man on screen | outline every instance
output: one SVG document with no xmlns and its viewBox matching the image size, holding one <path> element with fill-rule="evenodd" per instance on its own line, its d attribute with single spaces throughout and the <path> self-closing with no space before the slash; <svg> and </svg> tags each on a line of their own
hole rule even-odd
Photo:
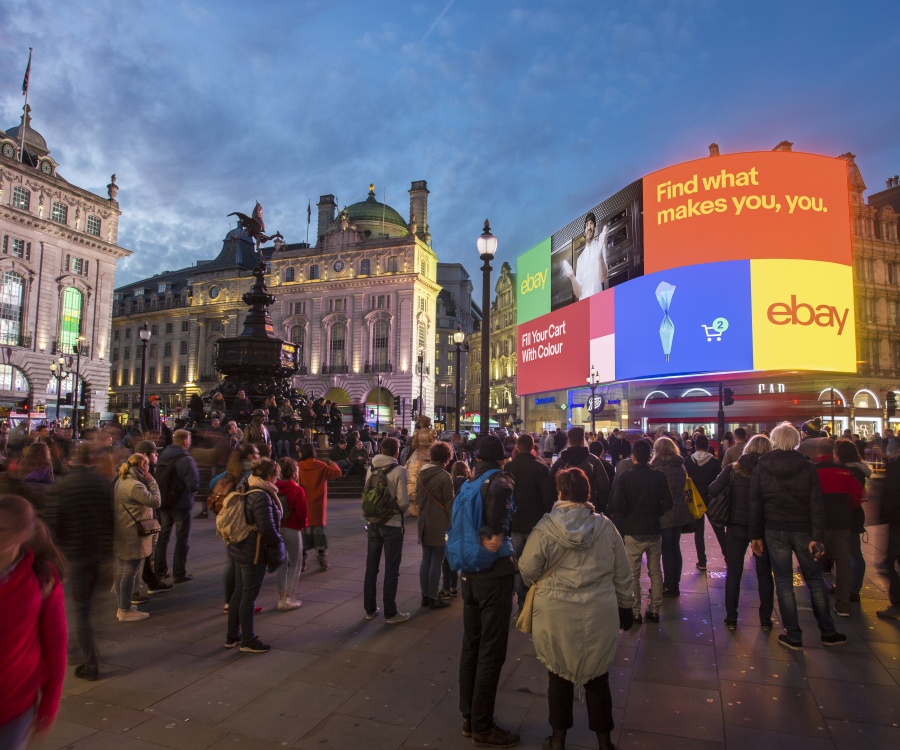
<svg viewBox="0 0 900 750">
<path fill-rule="evenodd" d="M 587 213 L 584 222 L 584 229 L 585 245 L 577 261 L 577 270 L 574 271 L 568 261 L 563 261 L 561 271 L 564 277 L 570 279 L 576 300 L 580 300 L 606 289 L 608 270 L 606 254 L 607 249 L 606 242 L 608 227 L 604 227 L 599 236 L 595 236 L 597 222 L 593 213 Z"/>
</svg>

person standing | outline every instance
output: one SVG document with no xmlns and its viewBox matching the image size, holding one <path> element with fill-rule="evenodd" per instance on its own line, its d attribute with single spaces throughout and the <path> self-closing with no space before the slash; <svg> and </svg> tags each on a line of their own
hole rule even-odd
<svg viewBox="0 0 900 750">
<path fill-rule="evenodd" d="M 725 467 L 739 460 L 744 451 L 747 441 L 747 432 L 742 426 L 735 429 L 733 434 L 736 442 L 726 450 L 722 459 L 722 466 Z"/>
<path fill-rule="evenodd" d="M 610 483 L 602 461 L 590 452 L 589 448 L 584 445 L 585 432 L 583 427 L 578 426 L 570 429 L 567 434 L 569 446 L 560 453 L 556 462 L 550 470 L 550 475 L 553 479 L 556 473 L 566 467 L 576 467 L 582 469 L 590 482 L 591 488 L 591 502 L 599 512 L 606 512 L 610 490 Z"/>
<path fill-rule="evenodd" d="M 505 465 L 504 470 L 513 477 L 516 489 L 515 508 L 511 521 L 511 535 L 514 553 L 517 558 L 523 553 L 528 538 L 538 521 L 553 508 L 556 492 L 547 465 L 533 454 L 534 440 L 530 434 L 524 434 L 516 440 L 516 455 Z M 528 589 L 519 573 L 515 577 L 515 589 L 518 609 L 522 608 Z"/>
<path fill-rule="evenodd" d="M 460 581 L 463 604 L 463 639 L 460 662 L 460 708 L 463 718 L 463 735 L 472 737 L 473 745 L 481 747 L 513 747 L 520 741 L 519 735 L 497 726 L 494 720 L 494 709 L 501 670 L 506 659 L 516 564 L 511 554 L 510 524 L 514 479 L 501 470 L 508 457 L 498 436 L 487 434 L 480 438 L 472 482 L 481 486 L 483 523 L 479 534 L 483 548 L 495 553 L 508 548 L 509 556 L 499 556 L 490 568 L 479 572 L 461 571 Z"/>
<path fill-rule="evenodd" d="M 694 451 L 686 461 L 685 466 L 688 475 L 692 480 L 705 503 L 709 502 L 709 485 L 721 472 L 721 463 L 709 451 L 709 440 L 704 434 L 698 433 L 694 440 Z M 697 557 L 696 567 L 703 572 L 707 569 L 707 562 L 705 532 L 706 517 L 704 513 L 695 521 L 694 534 Z M 723 560 L 727 557 L 724 527 L 711 523 L 714 532 L 721 549 Z"/>
<path fill-rule="evenodd" d="M 680 546 L 683 527 L 693 525 L 694 521 L 687 504 L 684 490 L 687 475 L 683 459 L 677 446 L 671 438 L 659 437 L 654 444 L 654 455 L 650 464 L 652 468 L 661 472 L 665 475 L 672 499 L 672 508 L 660 517 L 663 582 L 663 598 L 676 598 L 680 596 L 680 584 L 683 568 L 683 560 Z M 617 471 L 626 472 L 630 463 L 630 458 L 620 461 Z"/>
<path fill-rule="evenodd" d="M 380 610 L 376 604 L 377 578 L 383 552 L 385 569 L 383 585 L 383 599 L 385 623 L 396 624 L 409 620 L 409 614 L 397 610 L 396 597 L 402 553 L 404 530 L 403 514 L 409 509 L 406 469 L 398 465 L 399 443 L 396 439 L 389 438 L 382 442 L 381 453 L 374 458 L 366 476 L 365 487 L 369 486 L 373 473 L 377 471 L 385 477 L 387 491 L 396 507 L 395 513 L 380 523 L 367 522 L 367 556 L 364 583 L 364 599 L 365 619 L 370 621 L 376 617 Z"/>
<path fill-rule="evenodd" d="M 408 477 L 408 495 L 410 499 L 410 508 L 409 515 L 413 517 L 418 516 L 418 502 L 416 496 L 416 481 L 418 472 L 429 460 L 429 453 L 431 446 L 438 438 L 437 432 L 432 427 L 432 423 L 429 417 L 422 415 L 417 419 L 416 426 L 410 445 L 411 451 L 408 459 L 405 464 Z"/>
<path fill-rule="evenodd" d="M 888 579 L 889 606 L 884 609 L 875 611 L 877 616 L 884 619 L 900 620 L 900 574 L 897 569 L 900 564 L 900 455 L 894 454 L 885 464 L 885 475 L 883 487 L 881 521 L 888 523 L 888 540 L 884 558 L 877 567 L 881 574 Z"/>
<path fill-rule="evenodd" d="M 173 435 L 173 442 L 163 450 L 159 457 L 156 474 L 161 496 L 161 502 L 159 514 L 161 527 L 154 555 L 156 576 L 164 579 L 168 574 L 167 549 L 173 526 L 176 532 L 176 537 L 172 570 L 175 583 L 188 582 L 194 578 L 186 570 L 191 524 L 191 512 L 194 501 L 194 492 L 199 488 L 199 473 L 197 465 L 189 452 L 191 445 L 191 433 L 186 430 L 176 430 Z"/>
<path fill-rule="evenodd" d="M 255 444 L 260 455 L 270 456 L 272 445 L 271 437 L 265 423 L 266 415 L 266 411 L 262 409 L 257 409 L 252 412 L 252 419 L 251 423 L 244 432 L 243 442 Z"/>
<path fill-rule="evenodd" d="M 828 598 L 818 560 L 824 550 L 825 511 L 821 488 L 816 468 L 798 449 L 801 434 L 790 423 L 785 422 L 772 430 L 771 439 L 774 448 L 759 459 L 751 477 L 750 498 L 750 527 L 751 546 L 755 555 L 769 554 L 774 576 L 781 620 L 786 632 L 778 636 L 779 644 L 793 650 L 802 650 L 802 635 L 793 588 L 793 570 L 792 559 L 795 555 L 807 587 L 824 646 L 838 646 L 847 643 L 847 637 L 836 630 L 829 608 Z"/>
<path fill-rule="evenodd" d="M 151 433 L 152 435 L 157 436 L 161 433 L 161 421 L 159 405 L 160 400 L 158 395 L 151 395 L 142 410 L 142 426 L 144 430 Z"/>
<path fill-rule="evenodd" d="M 298 464 L 298 484 L 305 490 L 310 524 L 302 531 L 302 559 L 301 572 L 307 572 L 307 557 L 310 550 L 316 549 L 320 570 L 325 571 L 329 570 L 328 552 L 328 543 L 326 531 L 327 517 L 327 480 L 341 478 L 341 469 L 330 460 L 322 461 L 315 458 L 314 447 L 310 444 L 303 444 L 300 450 L 300 460 Z"/>
<path fill-rule="evenodd" d="M 246 425 L 251 421 L 251 417 L 253 410 L 252 402 L 248 399 L 244 390 L 239 390 L 232 404 L 231 411 L 231 416 L 234 421 Z"/>
<path fill-rule="evenodd" d="M 591 489 L 583 470 L 574 468 L 561 471 L 556 475 L 557 500 L 550 513 L 539 520 L 519 561 L 519 570 L 530 586 L 552 570 L 536 590 L 532 633 L 537 657 L 548 669 L 549 720 L 553 733 L 543 747 L 563 750 L 568 729 L 573 726 L 573 699 L 576 685 L 584 690 L 591 732 L 596 732 L 600 749 L 613 750 L 610 734 L 614 727 L 608 669 L 616 650 L 619 629 L 629 630 L 633 623 L 632 575 L 622 540 L 611 521 L 601 514 L 596 514 L 588 498 Z"/>
<path fill-rule="evenodd" d="M 174 588 L 173 584 L 162 581 L 155 573 L 153 564 L 155 544 L 158 538 L 158 533 L 151 537 L 150 549 L 143 562 L 141 576 L 147 587 L 147 593 L 151 595 L 168 591 Z M 135 445 L 134 452 L 145 455 L 148 460 L 148 471 L 154 478 L 158 459 L 157 447 L 154 442 L 147 440 L 142 440 Z M 158 519 L 158 508 L 153 513 Z"/>
<path fill-rule="evenodd" d="M 71 472 L 60 478 L 48 492 L 44 518 L 68 564 L 68 593 L 75 615 L 75 627 L 81 662 L 75 669 L 75 677 L 91 681 L 99 679 L 100 655 L 95 639 L 92 618 L 92 604 L 103 572 L 112 557 L 114 528 L 113 485 L 97 473 L 97 466 L 103 458 L 94 448 L 91 442 L 81 442 L 77 452 L 77 461 Z"/>
<path fill-rule="evenodd" d="M 447 467 L 453 456 L 452 447 L 445 442 L 440 441 L 433 444 L 430 450 L 430 462 L 421 468 L 417 484 L 417 494 L 420 499 L 420 512 L 417 523 L 418 541 L 422 548 L 422 558 L 419 572 L 420 576 L 421 606 L 436 609 L 446 608 L 450 605 L 439 596 L 439 585 L 443 562 L 445 557 L 446 535 L 450 525 L 454 495 L 453 484 Z"/>
<path fill-rule="evenodd" d="M 609 513 L 618 517 L 618 527 L 622 535 L 633 578 L 634 606 L 634 622 L 640 624 L 644 619 L 641 613 L 641 562 L 645 554 L 651 584 L 650 599 L 646 612 L 647 622 L 659 623 L 659 612 L 662 602 L 663 583 L 661 565 L 661 531 L 660 518 L 673 507 L 673 501 L 666 476 L 649 465 L 651 448 L 648 441 L 637 440 L 632 449 L 633 468 L 617 477 Z"/>
<path fill-rule="evenodd" d="M 293 598 L 294 588 L 297 584 L 302 562 L 302 531 L 308 525 L 308 510 L 305 491 L 297 483 L 299 472 L 297 462 L 286 455 L 278 460 L 281 479 L 275 483 L 286 515 L 282 520 L 280 532 L 286 549 L 288 558 L 287 563 L 278 568 L 278 582 L 279 600 L 276 610 L 281 611 L 289 611 L 300 607 L 302 602 Z"/>
</svg>

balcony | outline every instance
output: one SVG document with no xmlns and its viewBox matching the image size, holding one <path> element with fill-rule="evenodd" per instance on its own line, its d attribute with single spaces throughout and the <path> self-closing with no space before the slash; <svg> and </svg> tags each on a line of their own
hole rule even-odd
<svg viewBox="0 0 900 750">
<path fill-rule="evenodd" d="M 7 332 L 0 336 L 0 345 L 6 346 L 30 348 L 32 344 L 32 337 L 29 335 L 24 335 Z"/>
<path fill-rule="evenodd" d="M 416 375 L 420 375 L 422 367 L 418 362 L 415 366 L 414 371 Z M 430 375 L 430 365 L 426 364 L 424 366 L 424 375 Z"/>
<path fill-rule="evenodd" d="M 299 365 L 294 375 L 305 376 L 308 374 L 308 369 L 306 365 Z"/>
<path fill-rule="evenodd" d="M 349 366 L 345 364 L 341 365 L 324 365 L 321 369 L 321 374 L 326 375 L 348 374 L 349 370 Z"/>
<path fill-rule="evenodd" d="M 391 363 L 378 363 L 374 364 L 366 363 L 364 367 L 364 373 L 393 373 L 393 367 Z"/>
<path fill-rule="evenodd" d="M 59 339 L 55 339 L 52 345 L 51 354 L 76 354 L 76 347 L 74 344 L 64 347 L 63 342 Z M 80 349 L 81 349 L 80 354 L 82 357 L 86 357 L 90 356 L 91 350 L 91 342 L 82 342 Z"/>
</svg>

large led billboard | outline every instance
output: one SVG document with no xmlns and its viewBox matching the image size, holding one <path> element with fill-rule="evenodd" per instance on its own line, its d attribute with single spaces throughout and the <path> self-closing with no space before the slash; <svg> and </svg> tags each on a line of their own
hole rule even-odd
<svg viewBox="0 0 900 750">
<path fill-rule="evenodd" d="M 853 372 L 856 365 L 846 161 L 840 159 L 790 152 L 753 152 L 709 158 L 669 167 L 644 177 L 588 210 L 519 259 L 519 335 L 518 390 L 521 395 L 579 385 L 593 365 L 605 382 L 706 373 L 788 369 Z"/>
</svg>

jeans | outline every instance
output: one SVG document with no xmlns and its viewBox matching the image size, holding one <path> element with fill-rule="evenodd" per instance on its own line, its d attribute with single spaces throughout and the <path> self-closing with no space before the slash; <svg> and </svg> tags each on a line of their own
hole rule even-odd
<svg viewBox="0 0 900 750">
<path fill-rule="evenodd" d="M 283 539 L 288 558 L 277 570 L 277 589 L 279 594 L 285 593 L 290 597 L 298 581 L 302 557 L 303 545 L 300 531 L 282 527 L 280 531 Z"/>
<path fill-rule="evenodd" d="M 803 577 L 808 589 L 814 614 L 823 637 L 834 634 L 836 630 L 829 608 L 828 596 L 824 586 L 821 567 L 808 550 L 812 533 L 765 530 L 765 545 L 769 555 L 773 572 L 782 624 L 790 640 L 802 643 L 802 631 L 799 624 L 796 600 L 793 589 L 793 573 L 792 556 L 796 555 Z"/>
<path fill-rule="evenodd" d="M 726 561 L 727 569 L 725 593 L 726 619 L 730 622 L 737 622 L 740 590 L 746 552 L 749 542 L 749 531 L 747 526 L 736 524 L 729 524 L 726 529 Z M 770 624 L 774 607 L 774 597 L 775 589 L 771 564 L 767 553 L 760 556 L 752 555 L 758 584 L 760 624 Z"/>
<path fill-rule="evenodd" d="M 262 587 L 266 571 L 266 563 L 240 563 L 235 561 L 235 587 L 230 599 L 229 606 L 227 628 L 227 637 L 235 639 L 240 638 L 242 645 L 250 643 L 255 637 L 253 626 L 255 603 Z"/>
<path fill-rule="evenodd" d="M 514 554 L 517 560 L 520 558 L 524 550 L 529 534 L 522 532 L 511 532 L 511 537 Z M 524 583 L 521 574 L 516 573 L 515 578 L 515 591 L 518 608 L 523 607 L 528 588 Z"/>
<path fill-rule="evenodd" d="M 91 615 L 93 599 L 99 582 L 102 563 L 98 560 L 87 560 L 83 561 L 70 561 L 69 565 L 66 588 L 74 611 L 76 638 L 81 654 L 81 665 L 91 671 L 98 671 L 100 663 L 99 652 L 95 641 Z"/>
<path fill-rule="evenodd" d="M 460 662 L 460 710 L 464 718 L 469 718 L 474 732 L 482 733 L 490 730 L 494 725 L 494 709 L 501 670 L 506 659 L 514 583 L 514 574 L 490 578 L 470 576 L 463 574 L 461 584 L 461 597 L 464 605 L 463 618 L 464 631 Z"/>
<path fill-rule="evenodd" d="M 705 514 L 695 521 L 694 529 L 695 545 L 699 565 L 707 566 L 707 560 L 705 538 L 705 529 L 706 517 Z M 721 550 L 723 558 L 727 558 L 725 527 L 709 522 L 715 534 Z"/>
<path fill-rule="evenodd" d="M 445 550 L 444 546 L 436 546 L 422 545 L 422 558 L 419 571 L 421 596 L 433 599 L 437 598 L 442 566 Z"/>
<path fill-rule="evenodd" d="M 458 582 L 458 571 L 452 570 L 445 554 L 442 564 L 443 585 L 443 589 L 448 590 L 456 590 Z"/>
<path fill-rule="evenodd" d="M 845 611 L 849 608 L 849 597 L 851 589 L 851 556 L 852 532 L 848 529 L 826 529 L 824 542 L 827 553 L 832 560 L 835 573 L 835 604 Z"/>
<path fill-rule="evenodd" d="M 277 441 L 274 446 L 275 448 L 275 455 L 279 458 L 286 457 L 290 457 L 290 444 L 288 440 L 283 439 Z"/>
<path fill-rule="evenodd" d="M 662 597 L 663 583 L 661 567 L 661 539 L 657 537 L 656 541 L 640 541 L 632 536 L 626 536 L 624 540 L 626 553 L 632 570 L 634 599 L 633 611 L 635 615 L 639 615 L 641 611 L 641 561 L 646 552 L 647 566 L 651 584 L 648 612 L 653 613 L 658 613 L 662 604 Z"/>
<path fill-rule="evenodd" d="M 0 726 L 0 748 L 7 750 L 25 750 L 36 710 L 36 706 L 31 706 L 23 713 Z"/>
<path fill-rule="evenodd" d="M 680 547 L 681 533 L 681 527 L 662 529 L 661 534 L 662 547 L 661 545 L 663 577 L 663 589 L 680 592 L 680 579 L 682 574 L 683 560 Z"/>
<path fill-rule="evenodd" d="M 155 551 L 155 572 L 161 578 L 168 569 L 166 557 L 168 544 L 173 526 L 175 527 L 176 537 L 172 572 L 175 579 L 182 578 L 186 573 L 186 561 L 189 549 L 189 540 L 191 524 L 191 510 L 159 510 L 159 517 L 161 527 Z"/>
<path fill-rule="evenodd" d="M 396 595 L 398 584 L 404 531 L 403 527 L 368 524 L 368 546 L 364 586 L 364 607 L 367 614 L 374 614 L 377 608 L 376 599 L 376 589 L 380 563 L 383 551 L 385 568 L 383 588 L 384 617 L 389 618 L 397 614 Z"/>
<path fill-rule="evenodd" d="M 129 560 L 116 559 L 116 590 L 119 610 L 129 610 L 132 605 L 131 600 L 135 589 L 137 573 L 143 563 L 143 558 Z"/>
<path fill-rule="evenodd" d="M 585 682 L 584 687 L 590 730 L 594 732 L 611 732 L 614 727 L 612 712 L 612 702 L 608 672 Z M 548 697 L 550 726 L 555 730 L 568 729 L 574 725 L 573 711 L 574 691 L 575 684 L 549 671 Z"/>
<path fill-rule="evenodd" d="M 231 556 L 225 547 L 225 553 L 226 561 L 223 578 L 225 598 L 224 599 L 226 603 L 230 603 L 231 597 L 234 591 L 236 583 L 236 564 Z"/>
<path fill-rule="evenodd" d="M 858 533 L 851 533 L 851 541 L 850 564 L 851 570 L 851 593 L 859 594 L 863 586 L 866 570 L 866 564 L 861 547 L 861 535 Z"/>
</svg>

